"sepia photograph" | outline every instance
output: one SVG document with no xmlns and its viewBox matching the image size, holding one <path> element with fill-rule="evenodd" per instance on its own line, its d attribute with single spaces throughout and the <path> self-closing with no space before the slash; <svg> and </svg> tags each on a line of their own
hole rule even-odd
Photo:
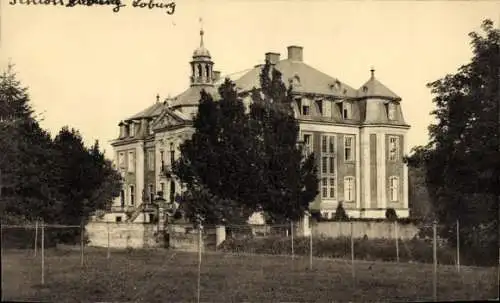
<svg viewBox="0 0 500 303">
<path fill-rule="evenodd" d="M 500 284 L 499 206 L 500 197 L 500 1 L 472 1 L 126 0 L 0 0 L 0 202 L 1 302 L 389 302 L 498 301 Z"/>
</svg>

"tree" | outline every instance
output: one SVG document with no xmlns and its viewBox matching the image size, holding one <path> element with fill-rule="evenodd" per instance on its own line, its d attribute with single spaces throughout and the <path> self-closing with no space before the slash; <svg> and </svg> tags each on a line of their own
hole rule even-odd
<svg viewBox="0 0 500 303">
<path fill-rule="evenodd" d="M 108 209 L 113 198 L 119 195 L 121 184 L 121 177 L 117 171 L 113 168 L 111 162 L 105 159 L 104 154 L 100 151 L 98 141 L 89 149 L 85 147 L 81 136 L 77 130 L 63 127 L 54 140 L 54 148 L 58 158 L 57 166 L 59 170 L 58 181 L 58 191 L 61 199 L 64 206 L 59 213 L 59 222 L 67 224 L 79 224 L 82 220 L 86 221 L 90 214 L 99 209 Z"/>
<path fill-rule="evenodd" d="M 430 141 L 427 146 L 415 148 L 413 155 L 407 159 L 409 165 L 425 169 L 426 183 L 437 219 L 447 227 L 440 230 L 441 235 L 451 240 L 455 238 L 455 221 L 460 220 L 462 245 L 482 250 L 485 257 L 498 260 L 498 220 L 500 163 L 499 140 L 499 118 L 500 30 L 494 28 L 492 20 L 485 20 L 482 25 L 482 34 L 474 32 L 470 33 L 473 56 L 471 62 L 459 68 L 456 74 L 446 75 L 443 79 L 427 84 L 434 96 L 433 102 L 437 108 L 432 112 L 438 122 L 429 126 Z"/>
<path fill-rule="evenodd" d="M 252 194 L 259 191 L 254 185 L 259 182 L 252 174 L 251 164 L 254 158 L 252 144 L 253 139 L 250 135 L 247 123 L 248 119 L 245 114 L 244 106 L 234 90 L 234 84 L 227 80 L 219 89 L 220 100 L 215 102 L 210 95 L 202 91 L 198 112 L 194 119 L 193 124 L 195 131 L 191 139 L 185 141 L 181 146 L 181 156 L 179 160 L 174 166 L 174 173 L 188 189 L 181 197 L 181 206 L 187 217 L 194 220 L 201 214 L 206 223 L 216 224 L 223 223 L 243 223 L 254 210 Z"/>
<path fill-rule="evenodd" d="M 209 94 L 202 92 L 198 112 L 193 121 L 195 131 L 191 139 L 185 141 L 181 146 L 181 157 L 174 166 L 174 173 L 186 187 L 186 191 L 182 196 L 181 206 L 188 217 L 194 220 L 198 215 L 202 215 L 206 222 L 214 224 L 223 223 L 244 223 L 254 211 L 264 211 L 273 223 L 300 219 L 317 193 L 317 182 L 315 162 L 312 154 L 304 160 L 302 150 L 298 143 L 298 124 L 291 113 L 290 102 L 292 94 L 281 81 L 281 74 L 276 69 L 269 78 L 270 64 L 264 66 L 261 76 L 261 92 L 255 89 L 252 93 L 253 103 L 247 113 L 243 103 L 236 92 L 234 83 L 227 79 L 219 88 L 220 101 L 215 102 Z"/>
<path fill-rule="evenodd" d="M 314 154 L 304 156 L 304 152 L 298 141 L 299 135 L 299 126 L 297 121 L 294 117 L 291 105 L 293 98 L 292 86 L 287 89 L 281 78 L 281 73 L 267 62 L 262 69 L 260 76 L 261 93 L 254 89 L 252 95 L 253 102 L 250 108 L 250 121 L 257 138 L 260 139 L 257 143 L 262 178 L 265 180 L 259 201 L 263 211 L 268 215 L 270 223 L 283 223 L 289 220 L 295 221 L 300 219 L 309 208 L 309 204 L 318 194 L 318 182 Z"/>
<path fill-rule="evenodd" d="M 53 198 L 56 194 L 52 184 L 52 166 L 55 160 L 51 151 L 52 145 L 50 134 L 40 127 L 30 103 L 30 98 L 25 87 L 22 87 L 16 76 L 13 65 L 9 64 L 6 71 L 0 77 L 0 191 L 2 210 L 3 214 L 32 221 L 38 218 L 43 218 L 49 222 L 53 217 L 54 211 L 57 207 L 57 201 Z"/>
</svg>

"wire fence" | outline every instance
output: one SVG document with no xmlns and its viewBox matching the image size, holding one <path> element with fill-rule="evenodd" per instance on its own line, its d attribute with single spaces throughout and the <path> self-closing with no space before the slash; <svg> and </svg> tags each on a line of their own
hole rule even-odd
<svg viewBox="0 0 500 303">
<path fill-rule="evenodd" d="M 1 299 L 24 299 L 33 297 L 66 302 L 70 294 L 73 299 L 144 302 L 157 301 L 269 301 L 304 301 L 317 300 L 321 301 L 440 300 L 468 300 L 498 298 L 498 269 L 474 267 L 461 265 L 461 256 L 467 247 L 460 247 L 460 229 L 457 221 L 456 245 L 451 245 L 438 237 L 437 223 L 419 226 L 418 234 L 413 234 L 410 229 L 395 222 L 376 225 L 384 227 L 375 232 L 364 225 L 351 222 L 316 224 L 293 223 L 280 225 L 242 226 L 204 226 L 197 228 L 187 225 L 167 225 L 163 230 L 168 235 L 165 242 L 158 241 L 157 227 L 147 228 L 145 224 L 139 229 L 131 224 L 106 223 L 92 235 L 83 225 L 52 225 L 37 222 L 29 225 L 2 225 L 0 234 L 2 241 L 2 285 L 8 297 Z M 167 245 L 170 249 L 156 249 Z M 156 239 L 146 239 L 148 234 Z"/>
</svg>

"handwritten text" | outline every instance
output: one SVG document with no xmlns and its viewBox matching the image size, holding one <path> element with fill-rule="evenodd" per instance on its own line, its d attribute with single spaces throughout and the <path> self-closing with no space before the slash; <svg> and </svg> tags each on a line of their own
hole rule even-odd
<svg viewBox="0 0 500 303">
<path fill-rule="evenodd" d="M 49 6 L 75 7 L 82 6 L 112 6 L 113 12 L 118 13 L 120 9 L 127 6 L 126 4 L 122 2 L 124 0 L 9 0 L 9 5 L 31 5 L 35 6 L 40 5 Z M 132 4 L 131 7 L 136 8 L 156 9 L 160 9 L 165 10 L 167 14 L 172 15 L 175 13 L 176 5 L 175 1 L 161 0 L 132 0 Z"/>
</svg>

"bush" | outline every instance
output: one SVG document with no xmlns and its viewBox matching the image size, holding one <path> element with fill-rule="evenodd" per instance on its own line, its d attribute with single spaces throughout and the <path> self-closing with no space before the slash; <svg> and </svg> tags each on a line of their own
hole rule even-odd
<svg viewBox="0 0 500 303">
<path fill-rule="evenodd" d="M 394 208 L 388 208 L 385 213 L 386 219 L 387 219 L 391 222 L 392 222 L 396 221 L 398 217 Z"/>
<path fill-rule="evenodd" d="M 342 201 L 341 200 L 338 204 L 335 214 L 334 219 L 336 221 L 348 221 L 349 219 L 349 218 L 344 208 L 343 207 Z"/>
</svg>

